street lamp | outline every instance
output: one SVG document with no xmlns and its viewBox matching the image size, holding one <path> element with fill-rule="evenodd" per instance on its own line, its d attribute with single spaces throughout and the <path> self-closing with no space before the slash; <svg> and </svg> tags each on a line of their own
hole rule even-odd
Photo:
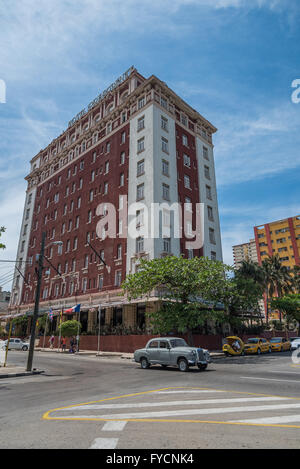
<svg viewBox="0 0 300 469">
<path fill-rule="evenodd" d="M 34 312 L 32 320 L 31 329 L 31 334 L 29 350 L 27 363 L 27 367 L 26 372 L 32 372 L 32 367 L 34 351 L 35 340 L 36 324 L 38 319 L 39 309 L 39 305 L 41 286 L 42 277 L 44 266 L 45 249 L 52 245 L 58 245 L 60 246 L 64 243 L 61 241 L 55 241 L 51 243 L 45 247 L 46 233 L 43 231 L 41 245 L 41 249 L 40 253 L 38 257 L 37 282 L 37 283 Z"/>
</svg>

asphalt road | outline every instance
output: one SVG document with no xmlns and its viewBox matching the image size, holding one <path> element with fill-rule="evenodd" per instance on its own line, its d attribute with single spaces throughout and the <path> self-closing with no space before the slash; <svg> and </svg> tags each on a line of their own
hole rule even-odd
<svg viewBox="0 0 300 469">
<path fill-rule="evenodd" d="M 33 366 L 46 371 L 43 375 L 20 378 L 0 379 L 0 448 L 36 448 L 101 449 L 105 448 L 132 449 L 275 448 L 300 448 L 300 365 L 293 364 L 290 353 L 218 359 L 204 372 L 192 368 L 187 374 L 171 368 L 163 369 L 159 366 L 145 370 L 128 360 L 36 352 Z M 9 364 L 25 365 L 28 354 L 19 352 L 9 352 Z"/>
</svg>

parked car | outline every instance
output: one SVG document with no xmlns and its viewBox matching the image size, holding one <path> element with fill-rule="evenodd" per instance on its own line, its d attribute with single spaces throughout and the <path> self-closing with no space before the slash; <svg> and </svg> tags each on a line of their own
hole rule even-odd
<svg viewBox="0 0 300 469">
<path fill-rule="evenodd" d="M 201 370 L 205 370 L 210 362 L 210 355 L 208 351 L 201 348 L 191 347 L 181 338 L 175 338 L 159 338 L 150 340 L 147 344 L 145 348 L 137 350 L 134 354 L 134 361 L 140 364 L 142 369 L 148 369 L 152 365 L 159 364 L 164 367 L 171 366 L 177 366 L 181 372 L 187 372 L 190 366 L 197 366 Z"/>
<path fill-rule="evenodd" d="M 8 350 L 17 350 L 28 351 L 29 347 L 29 343 L 25 342 L 18 338 L 13 338 L 15 339 L 10 339 L 9 344 Z M 7 345 L 7 339 L 5 342 L 5 348 Z"/>
<path fill-rule="evenodd" d="M 0 350 L 6 349 L 5 348 L 5 341 L 1 340 L 0 341 Z"/>
<path fill-rule="evenodd" d="M 293 351 L 297 349 L 300 349 L 300 338 L 295 338 L 291 343 L 291 350 Z"/>
<path fill-rule="evenodd" d="M 268 341 L 264 338 L 249 338 L 246 343 L 245 346 L 245 353 L 248 354 L 256 354 L 260 355 L 262 353 L 271 353 L 272 351 L 271 345 L 269 341 Z"/>
<path fill-rule="evenodd" d="M 289 339 L 289 340 L 291 343 L 295 340 L 300 340 L 300 337 L 292 337 L 290 338 Z"/>
<path fill-rule="evenodd" d="M 291 342 L 288 340 L 284 338 L 280 337 L 275 337 L 269 340 L 271 345 L 272 351 L 287 351 L 291 350 Z"/>
</svg>

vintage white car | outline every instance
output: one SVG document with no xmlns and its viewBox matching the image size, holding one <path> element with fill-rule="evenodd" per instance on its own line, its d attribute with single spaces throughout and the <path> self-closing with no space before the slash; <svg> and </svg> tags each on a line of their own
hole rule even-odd
<svg viewBox="0 0 300 469">
<path fill-rule="evenodd" d="M 169 338 L 163 338 L 151 339 L 147 344 L 145 348 L 135 351 L 134 356 L 134 361 L 140 364 L 142 369 L 147 369 L 152 365 L 158 364 L 164 367 L 171 366 L 177 366 L 181 372 L 187 372 L 190 366 L 197 366 L 201 370 L 205 370 L 210 362 L 210 355 L 208 351 L 201 348 L 191 347 L 181 338 Z"/>
</svg>

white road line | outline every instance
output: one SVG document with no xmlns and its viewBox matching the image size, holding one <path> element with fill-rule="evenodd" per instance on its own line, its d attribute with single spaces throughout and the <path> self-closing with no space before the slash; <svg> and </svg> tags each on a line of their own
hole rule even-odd
<svg viewBox="0 0 300 469">
<path fill-rule="evenodd" d="M 111 421 L 113 422 L 107 422 L 102 429 L 102 431 L 106 431 L 109 432 L 113 431 L 114 432 L 119 431 L 123 431 L 127 423 L 126 421 L 119 421 L 121 422 L 115 421 Z"/>
<path fill-rule="evenodd" d="M 180 390 L 176 391 L 160 391 L 154 394 L 177 394 L 184 393 L 182 394 L 197 393 L 223 393 L 226 391 L 216 390 Z"/>
<path fill-rule="evenodd" d="M 300 384 L 300 381 L 294 380 L 285 380 L 265 378 L 251 377 L 246 377 L 240 376 L 240 379 L 258 380 L 260 380 L 274 381 L 279 382 L 291 382 L 296 384 Z"/>
<path fill-rule="evenodd" d="M 214 399 L 195 400 L 177 401 L 144 402 L 140 403 L 111 404 L 105 404 L 85 405 L 81 407 L 83 411 L 88 410 L 95 410 L 118 409 L 142 408 L 149 407 L 159 407 L 182 406 L 194 405 L 217 404 L 246 403 L 259 401 L 260 402 L 291 400 L 287 397 L 251 397 L 249 398 L 236 398 Z M 67 412 L 76 410 L 81 408 L 75 406 L 66 409 L 62 409 L 61 412 Z"/>
<path fill-rule="evenodd" d="M 286 371 L 274 371 L 268 370 L 268 373 L 286 374 L 298 374 L 296 375 L 300 376 L 300 372 Z"/>
<path fill-rule="evenodd" d="M 161 418 L 168 417 L 176 417 L 192 415 L 192 416 L 201 415 L 220 414 L 231 413 L 258 412 L 274 410 L 289 409 L 300 409 L 300 404 L 290 403 L 292 404 L 285 404 L 267 405 L 244 407 L 209 408 L 207 409 L 191 409 L 166 411 L 148 412 L 138 412 L 119 414 L 91 415 L 77 415 L 68 418 L 77 419 L 83 419 L 120 420 L 143 419 Z M 64 417 L 55 417 L 58 419 L 64 419 Z"/>
<path fill-rule="evenodd" d="M 95 440 L 90 448 L 91 449 L 115 449 L 117 446 L 119 440 L 116 438 L 97 438 Z"/>
<path fill-rule="evenodd" d="M 238 420 L 230 421 L 233 423 L 239 423 L 260 424 L 279 424 L 290 423 L 294 422 L 295 423 L 300 422 L 300 415 L 290 415 L 286 416 L 281 416 L 266 418 L 262 418 L 243 420 Z"/>
</svg>

